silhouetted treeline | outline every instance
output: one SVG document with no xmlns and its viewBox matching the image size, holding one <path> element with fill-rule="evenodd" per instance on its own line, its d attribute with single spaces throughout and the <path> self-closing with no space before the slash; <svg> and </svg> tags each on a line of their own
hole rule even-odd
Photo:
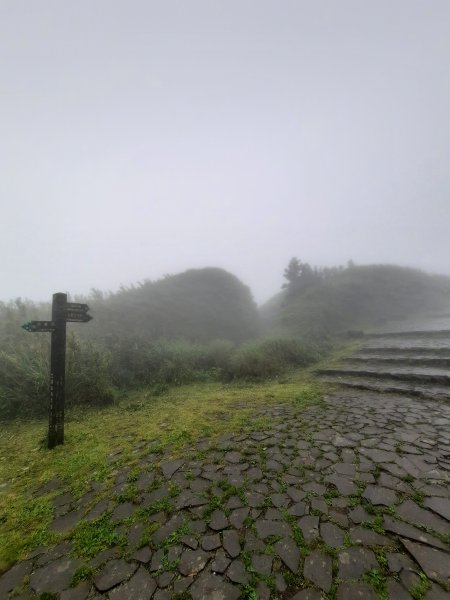
<svg viewBox="0 0 450 600">
<path fill-rule="evenodd" d="M 325 336 L 333 336 L 349 329 L 363 329 L 381 324 L 387 321 L 409 318 L 422 312 L 438 311 L 450 307 L 450 277 L 431 275 L 416 269 L 389 265 L 378 265 L 358 266 L 350 261 L 347 267 L 337 267 L 333 269 L 315 269 L 293 258 L 284 272 L 287 283 L 284 290 L 260 309 L 263 329 L 297 336 L 318 338 Z"/>
</svg>

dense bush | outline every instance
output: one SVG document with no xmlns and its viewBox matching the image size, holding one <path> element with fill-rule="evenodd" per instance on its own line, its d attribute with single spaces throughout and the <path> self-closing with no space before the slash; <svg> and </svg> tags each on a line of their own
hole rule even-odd
<svg viewBox="0 0 450 600">
<path fill-rule="evenodd" d="M 29 336 L 28 344 L 24 342 L 15 345 L 14 349 L 0 351 L 0 420 L 15 417 L 25 418 L 45 414 L 48 408 L 50 347 L 48 336 Z M 82 342 L 72 334 L 68 336 L 67 346 L 66 379 L 66 403 L 68 407 L 75 405 L 102 405 L 113 401 L 113 390 L 111 384 L 111 354 L 89 342 Z"/>
<path fill-rule="evenodd" d="M 274 338 L 269 338 L 244 344 L 231 356 L 226 371 L 227 377 L 235 379 L 262 379 L 276 376 L 293 367 L 305 367 L 317 361 L 324 350 L 312 345 L 307 345 L 296 339 Z"/>
<path fill-rule="evenodd" d="M 226 340 L 217 340 L 206 345 L 193 344 L 183 341 L 159 341 L 151 343 L 136 339 L 116 340 L 108 349 L 79 339 L 75 334 L 70 333 L 67 342 L 66 391 L 67 406 L 84 405 L 105 405 L 114 399 L 113 388 L 130 388 L 175 385 L 197 381 L 228 381 L 238 379 L 263 379 L 278 376 L 290 368 L 309 365 L 319 358 L 321 352 L 315 347 L 306 345 L 295 339 L 265 339 L 237 346 Z M 45 415 L 48 403 L 49 354 L 49 338 L 45 336 L 27 336 L 25 341 L 8 350 L 0 352 L 0 418 L 25 417 Z"/>
</svg>

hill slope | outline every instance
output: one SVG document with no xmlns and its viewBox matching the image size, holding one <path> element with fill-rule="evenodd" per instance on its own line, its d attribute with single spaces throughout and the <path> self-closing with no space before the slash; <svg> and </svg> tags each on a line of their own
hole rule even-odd
<svg viewBox="0 0 450 600">
<path fill-rule="evenodd" d="M 415 269 L 389 265 L 371 265 L 367 266 L 353 266 L 338 272 L 307 289 L 294 292 L 287 290 L 274 297 L 260 309 L 263 326 L 268 330 L 276 329 L 295 335 L 315 336 L 336 334 L 346 330 L 372 327 L 391 320 L 402 320 L 420 312 L 445 310 L 450 304 L 450 278 L 442 276 L 430 275 Z"/>
<path fill-rule="evenodd" d="M 81 334 L 97 339 L 103 339 L 111 335 L 149 339 L 165 338 L 204 342 L 220 338 L 238 342 L 254 337 L 258 332 L 258 313 L 249 289 L 237 277 L 219 268 L 194 269 L 153 282 L 148 281 L 135 287 L 122 288 L 119 292 L 105 296 L 97 292 L 92 298 L 84 299 L 89 303 L 94 319 Z"/>
</svg>

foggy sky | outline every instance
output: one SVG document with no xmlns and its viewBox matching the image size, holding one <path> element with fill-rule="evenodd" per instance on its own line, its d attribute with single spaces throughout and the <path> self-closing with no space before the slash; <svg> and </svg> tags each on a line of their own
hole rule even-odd
<svg viewBox="0 0 450 600">
<path fill-rule="evenodd" d="M 118 286 L 194 267 L 222 266 L 249 284 L 257 301 L 263 301 L 280 289 L 284 267 L 293 255 L 314 265 L 392 262 L 450 274 L 450 0 L 150 0 L 146 1 L 88 0 L 2 0 L 0 10 L 0 300 L 23 296 L 47 301 L 53 292 L 87 293 L 90 289 L 116 290 Z"/>
</svg>

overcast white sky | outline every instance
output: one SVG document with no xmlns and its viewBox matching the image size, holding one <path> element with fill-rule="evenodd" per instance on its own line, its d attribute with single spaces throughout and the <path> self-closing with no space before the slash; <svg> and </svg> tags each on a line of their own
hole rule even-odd
<svg viewBox="0 0 450 600">
<path fill-rule="evenodd" d="M 335 265 L 353 259 L 356 263 L 393 262 L 450 274 L 450 0 L 76 0 L 0 0 L 0 300 L 20 296 L 45 301 L 55 292 L 87 293 L 92 287 L 115 290 L 120 285 L 196 267 L 216 265 L 230 270 L 250 286 L 257 301 L 263 301 L 281 288 L 283 269 L 293 254 L 314 265 Z"/>
</svg>

